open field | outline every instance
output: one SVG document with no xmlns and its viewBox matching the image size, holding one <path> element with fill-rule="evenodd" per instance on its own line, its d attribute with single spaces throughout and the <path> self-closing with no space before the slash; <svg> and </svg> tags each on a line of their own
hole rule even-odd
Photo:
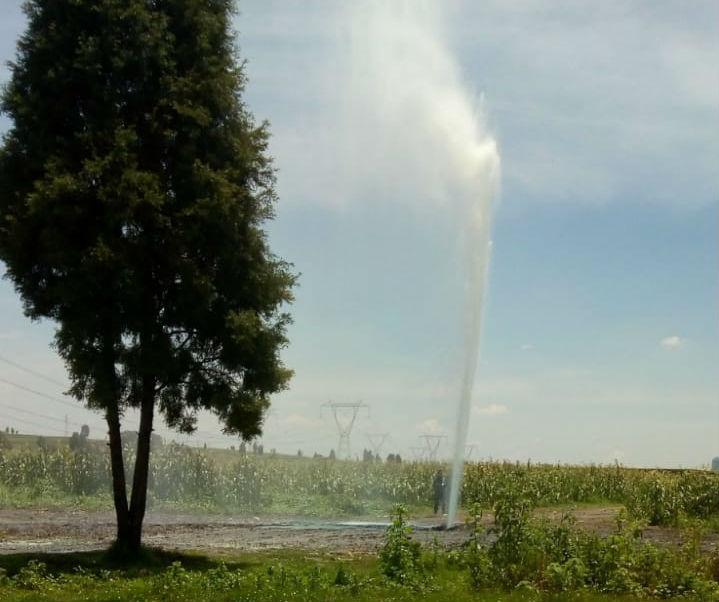
<svg viewBox="0 0 719 602">
<path fill-rule="evenodd" d="M 426 513 L 432 502 L 432 478 L 439 464 L 367 462 L 231 454 L 170 445 L 153 451 L 148 486 L 148 502 L 151 510 L 252 516 L 357 517 L 383 517 L 394 504 L 404 504 L 415 517 Z M 639 470 L 617 466 L 571 466 L 491 462 L 466 464 L 462 496 L 464 509 L 477 504 L 487 510 L 510 493 L 521 495 L 536 507 L 598 504 L 624 507 L 631 516 L 652 526 L 678 526 L 684 521 L 697 519 L 714 528 L 719 517 L 719 474 L 706 471 Z M 58 508 L 111 509 L 109 460 L 105 451 L 92 446 L 78 451 L 18 448 L 0 451 L 0 508 Z M 128 467 L 132 465 L 133 453 L 127 450 Z"/>
<path fill-rule="evenodd" d="M 74 451 L 61 447 L 43 450 L 20 446 L 0 452 L 0 564 L 10 576 L 0 577 L 2 600 L 75 600 L 80 593 L 85 600 L 191 600 L 439 600 L 554 599 L 572 590 L 572 599 L 615 600 L 617 594 L 665 597 L 689 595 L 699 600 L 719 600 L 719 475 L 701 471 L 636 470 L 617 466 L 569 466 L 473 462 L 466 465 L 461 516 L 467 523 L 452 530 L 436 530 L 442 519 L 431 514 L 432 478 L 438 464 L 363 462 L 247 455 L 166 445 L 153 453 L 144 541 L 163 559 L 154 571 L 119 568 L 100 559 L 114 539 L 115 527 L 106 454 L 93 445 Z M 404 542 L 406 524 L 388 529 L 397 503 L 408 509 L 414 531 Z M 528 591 L 507 593 L 526 581 Z M 408 561 L 413 568 L 391 569 Z M 170 563 L 180 557 L 183 566 Z"/>
</svg>

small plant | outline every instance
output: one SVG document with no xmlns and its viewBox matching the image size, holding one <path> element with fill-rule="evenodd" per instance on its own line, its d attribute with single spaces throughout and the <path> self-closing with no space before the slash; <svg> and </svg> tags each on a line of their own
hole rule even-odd
<svg viewBox="0 0 719 602">
<path fill-rule="evenodd" d="M 481 523 L 482 515 L 482 510 L 480 506 L 476 504 L 471 508 L 470 517 L 467 522 L 470 529 L 470 536 L 464 547 L 463 561 L 469 572 L 470 583 L 476 589 L 489 585 L 494 581 L 492 562 L 488 554 L 488 550 L 484 543 L 486 536 L 486 532 Z"/>
<path fill-rule="evenodd" d="M 424 560 L 424 566 L 429 570 L 436 570 L 439 565 L 443 550 L 442 546 L 436 535 L 435 535 L 430 542 L 427 549 L 427 553 Z"/>
<path fill-rule="evenodd" d="M 35 590 L 41 590 L 48 582 L 52 580 L 47 571 L 47 566 L 42 562 L 35 560 L 30 560 L 26 566 L 20 569 L 13 579 L 15 584 L 22 589 Z"/>
<path fill-rule="evenodd" d="M 391 513 L 392 521 L 386 532 L 384 544 L 379 553 L 379 562 L 382 573 L 391 580 L 403 584 L 410 584 L 415 583 L 422 573 L 420 544 L 411 538 L 412 529 L 407 523 L 407 510 L 403 505 L 397 505 Z"/>
<path fill-rule="evenodd" d="M 562 563 L 560 562 L 554 562 L 550 563 L 544 573 L 544 577 L 548 585 L 549 589 L 556 591 L 573 591 L 581 588 L 585 585 L 589 572 L 583 561 L 579 558 L 573 557 Z"/>
<path fill-rule="evenodd" d="M 502 499 L 495 504 L 494 511 L 495 524 L 490 531 L 496 535 L 496 541 L 488 553 L 497 574 L 497 578 L 501 584 L 508 586 L 516 584 L 526 579 L 535 572 L 537 567 L 541 562 L 541 551 L 537 545 L 534 526 L 530 519 L 532 506 L 530 500 L 524 497 L 516 490 L 508 490 Z"/>
<path fill-rule="evenodd" d="M 192 582 L 192 574 L 185 569 L 179 561 L 175 561 L 168 567 L 164 571 L 156 581 L 157 593 L 162 595 L 167 601 L 181 599 L 181 592 Z"/>
</svg>

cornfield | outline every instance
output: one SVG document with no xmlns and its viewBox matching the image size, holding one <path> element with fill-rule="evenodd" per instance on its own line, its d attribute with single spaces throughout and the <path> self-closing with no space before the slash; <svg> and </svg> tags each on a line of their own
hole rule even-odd
<svg viewBox="0 0 719 602">
<path fill-rule="evenodd" d="M 365 503 L 403 504 L 426 507 L 432 501 L 432 477 L 438 466 L 428 463 L 406 463 L 400 464 L 238 455 L 235 461 L 219 463 L 207 452 L 170 444 L 153 452 L 149 484 L 149 504 L 166 503 L 227 511 L 255 511 L 268 508 L 278 499 L 326 501 L 325 507 L 359 512 Z M 519 494 L 537 506 L 598 502 L 622 504 L 634 516 L 658 525 L 676 524 L 682 516 L 705 518 L 719 515 L 719 474 L 698 471 L 670 471 L 630 469 L 619 466 L 579 466 L 537 465 L 493 462 L 468 464 L 465 469 L 462 500 L 465 506 L 477 503 L 487 508 L 508 494 Z M 94 449 L 76 452 L 61 448 L 55 451 L 25 450 L 18 452 L 0 451 L 0 483 L 9 489 L 28 489 L 33 495 L 58 493 L 69 497 L 108 496 L 110 489 L 110 469 L 108 455 Z M 132 454 L 127 454 L 128 466 L 132 463 Z"/>
</svg>

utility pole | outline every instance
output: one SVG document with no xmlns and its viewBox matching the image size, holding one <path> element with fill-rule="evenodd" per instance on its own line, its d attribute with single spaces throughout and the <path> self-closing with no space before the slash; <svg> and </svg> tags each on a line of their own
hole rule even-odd
<svg viewBox="0 0 719 602">
<path fill-rule="evenodd" d="M 373 453 L 375 457 L 380 457 L 384 445 L 389 437 L 389 433 L 368 433 L 366 435 L 372 449 Z"/>
<path fill-rule="evenodd" d="M 448 437 L 442 434 L 424 434 L 419 437 L 425 440 L 425 447 L 428 459 L 431 463 L 437 461 L 438 452 L 441 442 Z"/>
<path fill-rule="evenodd" d="M 68 423 L 68 416 L 69 415 L 65 414 L 64 419 L 64 436 L 67 437 L 69 436 Z"/>
<path fill-rule="evenodd" d="M 332 412 L 339 434 L 339 440 L 337 454 L 337 459 L 351 459 L 351 454 L 350 435 L 357 417 L 361 409 L 366 409 L 369 415 L 369 406 L 361 401 L 346 403 L 341 403 L 330 401 L 322 405 L 321 408 L 327 408 Z"/>
</svg>

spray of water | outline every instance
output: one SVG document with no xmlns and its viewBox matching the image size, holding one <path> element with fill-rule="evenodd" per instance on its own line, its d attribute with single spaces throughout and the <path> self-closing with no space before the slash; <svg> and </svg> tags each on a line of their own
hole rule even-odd
<svg viewBox="0 0 719 602">
<path fill-rule="evenodd" d="M 491 248 L 490 232 L 492 195 L 490 191 L 480 190 L 476 202 L 476 207 L 468 225 L 471 237 L 467 242 L 467 287 L 464 330 L 465 342 L 465 350 L 459 404 L 457 413 L 450 480 L 447 527 L 454 525 L 459 504 L 464 465 L 466 443 L 471 411 L 472 393 L 479 355 L 483 302 L 485 292 Z"/>
<path fill-rule="evenodd" d="M 464 327 L 464 362 L 456 426 L 450 492 L 448 524 L 454 523 L 458 506 L 474 379 L 478 360 L 483 298 L 490 251 L 491 202 L 498 190 L 500 161 L 496 143 L 486 128 L 482 103 L 469 93 L 462 79 L 460 69 L 444 36 L 443 2 L 369 0 L 352 4 L 348 17 L 352 39 L 351 74 L 348 88 L 346 124 L 354 152 L 346 176 L 357 190 L 372 182 L 387 196 L 418 199 L 436 203 L 453 211 L 462 230 L 466 263 L 466 305 Z"/>
</svg>

